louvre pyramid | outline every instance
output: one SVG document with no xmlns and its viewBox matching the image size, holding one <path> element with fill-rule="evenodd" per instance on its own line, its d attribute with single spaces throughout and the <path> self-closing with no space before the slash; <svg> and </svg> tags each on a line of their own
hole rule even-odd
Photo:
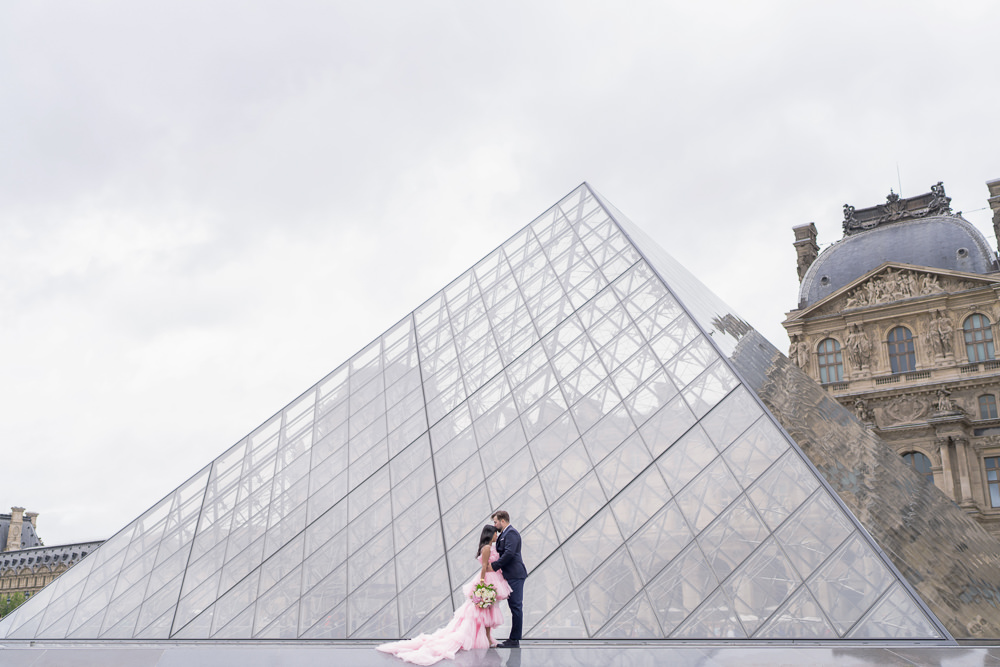
<svg viewBox="0 0 1000 667">
<path fill-rule="evenodd" d="M 462 600 L 458 588 L 475 573 L 474 543 L 493 509 L 506 508 L 522 535 L 530 575 L 526 586 L 525 638 L 951 639 L 947 632 L 732 367 L 725 337 L 707 335 L 705 302 L 679 302 L 691 277 L 585 183 L 193 477 L 0 623 L 0 639 L 358 639 L 408 637 L 444 624 Z"/>
</svg>

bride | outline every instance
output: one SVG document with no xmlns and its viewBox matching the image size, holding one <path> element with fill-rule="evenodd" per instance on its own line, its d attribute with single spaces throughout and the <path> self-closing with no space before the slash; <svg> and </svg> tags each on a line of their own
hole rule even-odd
<svg viewBox="0 0 1000 667">
<path fill-rule="evenodd" d="M 494 546 L 499 531 L 492 525 L 485 525 L 481 533 L 477 554 L 481 567 L 480 573 L 463 586 L 462 590 L 466 598 L 465 603 L 457 609 L 448 625 L 430 634 L 422 634 L 413 639 L 394 642 L 378 646 L 377 650 L 395 655 L 405 661 L 424 666 L 431 665 L 445 658 L 453 659 L 459 649 L 485 649 L 496 645 L 491 636 L 491 629 L 502 624 L 503 620 L 498 603 L 509 595 L 511 590 L 500 571 L 491 571 L 488 564 L 498 559 L 498 554 Z M 495 602 L 487 608 L 479 608 L 470 597 L 479 583 L 491 584 L 495 587 L 497 597 Z"/>
</svg>

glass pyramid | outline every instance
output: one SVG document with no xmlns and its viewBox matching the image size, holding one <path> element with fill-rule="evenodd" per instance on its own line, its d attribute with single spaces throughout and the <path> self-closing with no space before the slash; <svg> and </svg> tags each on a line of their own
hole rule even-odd
<svg viewBox="0 0 1000 667">
<path fill-rule="evenodd" d="M 473 554 L 479 531 L 494 509 L 507 509 L 522 534 L 527 567 L 525 638 L 678 639 L 947 639 L 951 637 L 734 371 L 725 336 L 711 336 L 697 304 L 677 300 L 692 278 L 585 183 L 213 462 L 0 623 L 0 639 L 194 639 L 399 638 L 443 626 L 461 600 L 460 587 L 478 568 Z"/>
</svg>

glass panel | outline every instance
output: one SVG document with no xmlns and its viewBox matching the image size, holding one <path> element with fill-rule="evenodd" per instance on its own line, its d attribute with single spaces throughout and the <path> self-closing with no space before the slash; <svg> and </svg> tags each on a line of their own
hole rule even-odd
<svg viewBox="0 0 1000 667">
<path fill-rule="evenodd" d="M 747 493 L 766 522 L 773 530 L 783 521 L 807 498 L 815 491 L 819 483 L 814 475 L 801 460 L 797 452 L 792 449 L 761 477 Z"/>
<path fill-rule="evenodd" d="M 775 535 L 801 576 L 806 579 L 853 531 L 853 526 L 841 510 L 828 495 L 824 489 L 820 489 L 813 497 L 802 506 L 796 514 L 783 524 Z"/>
<path fill-rule="evenodd" d="M 682 391 L 685 399 L 692 410 L 699 418 L 710 410 L 738 384 L 738 380 L 725 364 L 720 360 Z"/>
<path fill-rule="evenodd" d="M 648 346 L 644 345 L 640 350 L 611 374 L 620 395 L 627 396 L 652 376 L 656 372 L 661 370 L 661 364 Z"/>
<path fill-rule="evenodd" d="M 339 607 L 342 611 L 344 601 L 347 595 L 347 567 L 345 563 L 333 571 L 318 584 L 306 592 L 302 597 L 300 604 L 300 627 L 304 630 L 312 627 L 317 623 L 324 619 L 334 627 L 346 622 L 346 618 L 338 616 L 331 617 Z M 346 636 L 346 631 L 338 635 L 335 632 L 332 636 Z"/>
<path fill-rule="evenodd" d="M 554 502 L 559 498 L 592 469 L 591 462 L 581 441 L 578 441 L 571 446 L 550 465 L 538 474 L 550 503 Z"/>
<path fill-rule="evenodd" d="M 697 546 L 693 543 L 647 586 L 647 592 L 665 633 L 669 635 L 718 586 L 718 582 Z"/>
<path fill-rule="evenodd" d="M 348 582 L 349 590 L 353 590 L 359 586 L 372 575 L 384 564 L 392 559 L 394 549 L 392 531 L 391 527 L 387 527 L 348 557 Z"/>
<path fill-rule="evenodd" d="M 801 587 L 780 610 L 779 609 L 754 637 L 762 639 L 834 639 L 838 636 L 807 588 Z"/>
<path fill-rule="evenodd" d="M 571 578 L 577 585 L 588 576 L 623 542 L 610 510 L 606 509 L 590 521 L 581 530 L 565 543 L 561 550 L 565 556 Z M 557 529 L 560 527 L 557 521 Z"/>
<path fill-rule="evenodd" d="M 454 470 L 467 462 L 477 450 L 477 443 L 472 427 L 467 429 L 442 446 L 437 441 L 431 440 L 439 447 L 434 454 L 434 463 L 436 473 L 439 479 L 444 478 L 451 474 Z"/>
<path fill-rule="evenodd" d="M 484 468 L 488 471 L 495 470 L 504 464 L 514 452 L 520 451 L 527 441 L 520 422 L 515 420 L 483 446 L 481 447 L 479 452 Z"/>
<path fill-rule="evenodd" d="M 425 576 L 435 562 L 439 563 L 443 568 L 444 562 L 444 550 L 440 522 L 434 520 L 429 528 L 418 534 L 406 548 L 399 551 L 395 560 L 397 575 L 397 583 L 400 589 L 409 586 L 412 582 Z M 448 588 L 446 579 L 440 590 L 440 595 L 444 595 Z M 420 530 L 416 525 L 403 528 L 416 532 Z"/>
<path fill-rule="evenodd" d="M 551 512 L 561 539 L 565 540 L 570 535 L 607 502 L 595 473 L 591 472 L 568 492 L 551 506 Z"/>
<path fill-rule="evenodd" d="M 663 370 L 657 372 L 641 387 L 630 396 L 625 399 L 625 404 L 636 423 L 641 424 L 676 396 L 678 392 Z"/>
<path fill-rule="evenodd" d="M 390 525 L 392 518 L 390 496 L 386 494 L 355 520 L 350 523 L 347 530 L 349 552 L 353 553 L 380 531 Z"/>
<path fill-rule="evenodd" d="M 684 401 L 682 397 L 678 396 L 648 420 L 639 428 L 639 432 L 654 458 L 658 456 L 675 442 L 696 420 Z"/>
<path fill-rule="evenodd" d="M 452 507 L 462 498 L 468 494 L 473 488 L 485 486 L 485 479 L 481 463 L 478 456 L 473 455 L 438 484 L 438 493 L 442 507 Z"/>
<path fill-rule="evenodd" d="M 587 630 L 575 595 L 571 594 L 554 610 L 531 629 L 531 636 L 543 639 L 547 638 L 558 639 L 584 639 L 588 637 Z"/>
<path fill-rule="evenodd" d="M 544 468 L 562 452 L 566 449 L 567 445 L 577 440 L 579 434 L 569 413 L 567 411 L 557 418 L 552 424 L 530 441 L 530 446 L 534 460 L 540 468 Z M 484 464 L 487 459 L 484 455 Z"/>
<path fill-rule="evenodd" d="M 436 562 L 426 567 L 421 569 L 420 576 L 411 578 L 415 579 L 414 584 L 398 595 L 399 620 L 404 636 L 412 636 L 410 630 L 435 610 L 436 605 L 447 597 L 448 583 L 447 571 L 443 560 L 439 556 Z M 397 572 L 404 568 L 397 562 Z"/>
<path fill-rule="evenodd" d="M 747 499 L 743 497 L 736 502 L 707 529 L 699 536 L 698 540 L 719 581 L 724 579 L 752 552 L 768 537 L 767 529 Z"/>
<path fill-rule="evenodd" d="M 742 435 L 724 452 L 723 456 L 742 486 L 746 487 L 753 483 L 789 446 L 787 441 L 769 419 L 760 419 Z"/>
<path fill-rule="evenodd" d="M 642 593 L 637 597 L 615 618 L 597 633 L 597 638 L 618 639 L 645 639 L 662 637 L 662 631 L 646 595 Z"/>
<path fill-rule="evenodd" d="M 341 532 L 314 551 L 304 560 L 303 579 L 303 589 L 308 590 L 325 578 L 335 569 L 343 565 L 348 557 L 346 532 Z"/>
<path fill-rule="evenodd" d="M 394 569 L 393 563 L 390 562 L 378 572 L 372 576 L 359 588 L 348 596 L 348 636 L 353 635 L 384 606 L 395 597 L 396 591 Z"/>
<path fill-rule="evenodd" d="M 592 460 L 596 462 L 602 460 L 613 450 L 626 440 L 636 429 L 624 405 L 619 405 L 603 418 L 592 428 L 583 434 L 583 441 Z"/>
<path fill-rule="evenodd" d="M 561 552 L 557 551 L 537 568 L 530 570 L 532 604 L 526 606 L 524 610 L 524 625 L 525 635 L 536 636 L 534 629 L 535 625 L 551 610 L 572 591 L 572 584 Z"/>
<path fill-rule="evenodd" d="M 615 406 L 619 404 L 620 398 L 614 388 L 610 378 L 605 380 L 587 395 L 573 406 L 571 411 L 577 426 L 581 433 L 585 433 L 605 416 L 609 414 Z"/>
<path fill-rule="evenodd" d="M 647 582 L 653 579 L 667 563 L 671 560 L 691 542 L 692 534 L 685 520 L 675 503 L 671 502 L 658 513 L 628 541 L 628 547 L 643 578 Z"/>
<path fill-rule="evenodd" d="M 487 471 L 486 481 L 493 507 L 502 507 L 508 499 L 520 486 L 524 480 L 529 479 L 535 476 L 536 471 L 528 448 L 524 447 L 521 451 L 514 455 L 511 460 L 498 469 Z"/>
<path fill-rule="evenodd" d="M 547 507 L 541 485 L 537 477 L 523 486 L 508 502 L 508 508 L 515 508 L 516 514 L 512 514 L 511 519 L 519 525 L 527 525 L 536 519 Z"/>
<path fill-rule="evenodd" d="M 610 455 L 596 467 L 597 474 L 604 488 L 606 496 L 610 498 L 614 496 L 648 466 L 652 461 L 647 449 L 636 432 L 624 442 Z"/>
<path fill-rule="evenodd" d="M 700 426 L 695 426 L 681 438 L 656 461 L 668 485 L 675 493 L 680 490 L 705 469 L 707 465 L 717 457 L 717 452 L 707 435 Z"/>
<path fill-rule="evenodd" d="M 737 614 L 733 611 L 730 603 L 723 590 L 719 589 L 671 635 L 672 638 L 703 639 L 714 639 L 725 638 L 730 639 L 745 638 L 746 634 L 739 622 Z"/>
<path fill-rule="evenodd" d="M 548 557 L 560 544 L 554 525 L 548 512 L 544 512 L 529 526 L 521 531 L 523 544 L 530 545 L 530 550 L 525 550 L 523 558 L 526 569 L 534 575 L 534 569 L 538 563 Z"/>
<path fill-rule="evenodd" d="M 623 535 L 630 536 L 637 530 L 655 513 L 669 501 L 671 495 L 657 467 L 653 466 L 645 471 L 627 486 L 625 490 L 612 500 L 611 507 L 616 518 Z"/>
<path fill-rule="evenodd" d="M 458 544 L 460 538 L 468 533 L 471 527 L 475 527 L 490 516 L 492 510 L 489 505 L 489 501 L 485 486 L 480 486 L 450 509 L 442 506 L 446 545 L 449 549 Z"/>
<path fill-rule="evenodd" d="M 587 625 L 592 636 L 615 614 L 637 594 L 642 586 L 638 573 L 626 549 L 621 547 L 585 582 L 577 588 L 576 593 Z"/>
<path fill-rule="evenodd" d="M 841 636 L 860 618 L 892 582 L 892 574 L 859 535 L 855 533 L 807 583 L 809 587 Z"/>
<path fill-rule="evenodd" d="M 740 487 L 721 459 L 717 459 L 676 497 L 679 506 L 695 530 L 699 532 L 706 526 L 733 500 L 740 495 Z"/>
<path fill-rule="evenodd" d="M 725 589 L 747 633 L 752 635 L 763 621 L 769 617 L 801 583 L 790 564 L 779 549 L 773 538 L 766 543 L 741 567 L 736 571 L 731 579 L 725 583 Z"/>
<path fill-rule="evenodd" d="M 852 630 L 847 636 L 852 639 L 900 639 L 925 637 L 938 639 L 942 637 L 924 613 L 907 593 L 900 584 L 896 582 L 890 590 Z"/>
</svg>

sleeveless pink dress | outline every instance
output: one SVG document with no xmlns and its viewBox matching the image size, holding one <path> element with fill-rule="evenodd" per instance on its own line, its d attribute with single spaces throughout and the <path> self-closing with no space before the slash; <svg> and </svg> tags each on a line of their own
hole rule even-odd
<svg viewBox="0 0 1000 667">
<path fill-rule="evenodd" d="M 478 608 L 469 597 L 480 579 L 479 572 L 461 588 L 467 600 L 457 609 L 448 625 L 430 634 L 422 634 L 412 639 L 380 645 L 377 650 L 394 655 L 407 662 L 424 666 L 432 665 L 443 659 L 453 659 L 459 650 L 482 649 L 490 648 L 484 629 L 502 625 L 503 619 L 499 603 L 510 595 L 511 589 L 500 572 L 487 571 L 485 581 L 494 585 L 497 592 L 497 601 L 487 609 Z M 495 547 L 491 547 L 490 562 L 494 562 L 498 557 Z M 481 556 L 477 556 L 477 561 L 481 562 Z"/>
</svg>

